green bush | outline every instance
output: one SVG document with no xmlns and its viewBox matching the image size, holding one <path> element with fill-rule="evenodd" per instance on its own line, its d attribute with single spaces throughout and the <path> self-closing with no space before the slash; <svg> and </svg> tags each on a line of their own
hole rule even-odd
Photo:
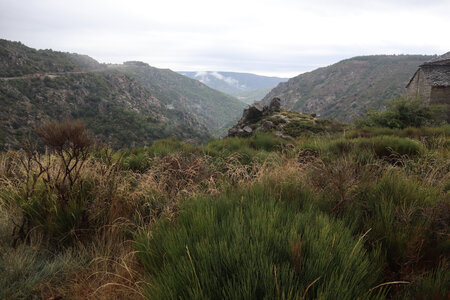
<svg viewBox="0 0 450 300">
<path fill-rule="evenodd" d="M 0 299 L 42 299 L 38 289 L 51 284 L 59 285 L 64 284 L 65 276 L 71 272 L 82 269 L 83 264 L 86 264 L 79 255 L 75 254 L 68 250 L 56 255 L 52 255 L 43 251 L 37 251 L 31 247 L 21 246 L 17 248 L 3 247 L 0 246 L 0 272 L 2 275 L 2 280 L 0 280 Z"/>
<path fill-rule="evenodd" d="M 343 222 L 333 220 L 315 211 L 300 209 L 302 201 L 310 202 L 308 193 L 301 192 L 289 199 L 275 195 L 274 186 L 258 185 L 247 191 L 234 192 L 218 199 L 198 198 L 185 202 L 181 208 L 176 223 L 161 219 L 151 230 L 150 236 L 144 229 L 136 235 L 135 239 L 138 256 L 149 276 L 145 294 L 150 298 L 166 299 L 300 299 L 304 296 L 308 299 L 332 299 L 338 295 L 340 299 L 352 299 L 369 297 L 368 291 L 377 284 L 378 272 L 375 259 L 366 253 L 361 242 L 351 234 L 351 230 L 345 226 Z M 383 293 L 378 288 L 375 293 Z M 373 294 L 373 298 L 382 296 Z"/>
<path fill-rule="evenodd" d="M 197 154 L 201 152 L 196 146 L 183 142 L 178 141 L 176 138 L 170 138 L 168 139 L 164 139 L 155 141 L 152 146 L 148 148 L 148 153 L 153 157 L 159 156 L 159 157 L 170 154 L 177 154 L 182 153 L 187 155 L 192 154 Z"/>
<path fill-rule="evenodd" d="M 357 120 L 356 122 L 358 126 L 381 127 L 395 128 L 418 127 L 426 125 L 439 124 L 443 122 L 442 117 L 435 114 L 440 110 L 435 110 L 420 99 L 400 98 L 395 98 L 386 103 L 388 104 L 386 111 L 380 112 L 375 110 L 371 110 L 362 118 Z"/>
<path fill-rule="evenodd" d="M 412 272 L 414 267 L 418 267 L 419 261 L 425 259 L 429 263 L 437 260 L 449 250 L 446 237 L 436 234 L 436 230 L 432 229 L 433 218 L 431 213 L 440 203 L 444 203 L 445 195 L 437 188 L 423 185 L 416 180 L 407 177 L 399 172 L 387 172 L 379 182 L 374 182 L 362 187 L 360 192 L 354 202 L 356 206 L 348 207 L 347 216 L 350 222 L 355 222 L 355 212 L 360 212 L 361 219 L 359 227 L 361 231 L 370 230 L 368 237 L 373 242 L 377 241 L 385 252 L 389 263 L 389 268 L 397 272 L 402 268 L 407 272 Z M 446 229 L 439 229 L 445 232 L 448 230 L 448 224 Z"/>
<path fill-rule="evenodd" d="M 412 156 L 417 155 L 423 152 L 423 147 L 420 142 L 407 138 L 403 138 L 391 136 L 379 136 L 381 137 L 367 138 L 362 138 L 355 140 L 358 149 L 361 150 L 372 149 L 378 157 L 388 157 L 394 154 L 397 155 L 405 155 Z"/>
<path fill-rule="evenodd" d="M 302 135 L 312 134 L 325 132 L 325 128 L 319 125 L 314 123 L 311 121 L 307 121 L 293 120 L 283 127 L 283 131 L 288 135 L 294 137 L 298 137 Z"/>
<path fill-rule="evenodd" d="M 343 138 L 333 139 L 324 139 L 316 140 L 312 143 L 307 143 L 301 146 L 299 150 L 308 150 L 320 153 L 322 156 L 334 159 L 339 156 L 351 154 L 353 157 L 360 158 L 367 162 L 371 152 L 373 156 L 380 158 L 390 157 L 392 155 L 402 155 L 414 156 L 423 153 L 424 149 L 420 142 L 412 139 L 392 136 L 379 136 L 377 137 L 369 138 L 347 139 Z"/>
<path fill-rule="evenodd" d="M 274 151 L 278 149 L 279 150 L 281 146 L 285 144 L 285 143 L 281 138 L 277 137 L 272 134 L 268 133 L 255 133 L 250 140 L 250 146 L 255 149 L 257 150 Z"/>
<path fill-rule="evenodd" d="M 48 189 L 46 185 L 41 181 L 37 183 L 33 192 L 28 198 L 24 197 L 22 193 L 14 195 L 13 202 L 8 205 L 15 205 L 20 208 L 27 223 L 22 225 L 30 230 L 37 229 L 44 232 L 47 237 L 55 240 L 62 244 L 73 238 L 72 234 L 78 234 L 77 230 L 87 229 L 86 213 L 89 206 L 93 201 L 95 197 L 93 187 L 94 185 L 92 181 L 85 179 L 75 185 L 66 195 L 66 199 L 63 203 L 57 193 Z"/>
<path fill-rule="evenodd" d="M 176 154 L 187 156 L 201 153 L 200 148 L 187 143 L 178 141 L 176 138 L 169 138 L 167 139 L 157 140 L 149 147 L 136 148 L 119 152 L 120 162 L 121 168 L 138 172 L 144 172 L 151 167 L 151 158 L 162 157 L 169 155 Z"/>
<path fill-rule="evenodd" d="M 428 273 L 421 276 L 417 279 L 410 285 L 404 289 L 405 294 L 405 298 L 412 299 L 448 299 L 449 294 L 450 278 L 450 273 L 449 269 L 450 267 L 449 262 L 443 261 L 437 268 Z"/>
<path fill-rule="evenodd" d="M 211 140 L 203 149 L 204 153 L 216 159 L 227 160 L 232 156 L 238 160 L 242 164 L 247 165 L 254 161 L 263 162 L 269 157 L 270 152 L 274 152 L 281 149 L 285 143 L 282 139 L 276 137 L 272 134 L 258 133 L 249 138 L 242 138 L 232 137 L 219 140 Z"/>
</svg>

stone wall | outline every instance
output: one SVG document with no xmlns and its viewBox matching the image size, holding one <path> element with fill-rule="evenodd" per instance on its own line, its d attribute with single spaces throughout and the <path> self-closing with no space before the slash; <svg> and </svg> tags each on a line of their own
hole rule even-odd
<svg viewBox="0 0 450 300">
<path fill-rule="evenodd" d="M 430 104 L 446 104 L 450 105 L 450 87 L 433 87 L 431 90 L 431 99 Z"/>
<path fill-rule="evenodd" d="M 406 90 L 406 92 L 407 96 L 413 98 L 418 97 L 423 99 L 428 103 L 430 103 L 431 86 L 427 81 L 423 72 L 420 68 L 415 74 L 413 78 L 409 84 Z"/>
<path fill-rule="evenodd" d="M 433 87 L 431 91 L 431 99 L 430 104 L 437 104 L 444 105 L 443 108 L 444 109 L 447 116 L 447 122 L 449 122 L 450 124 L 450 87 Z"/>
</svg>

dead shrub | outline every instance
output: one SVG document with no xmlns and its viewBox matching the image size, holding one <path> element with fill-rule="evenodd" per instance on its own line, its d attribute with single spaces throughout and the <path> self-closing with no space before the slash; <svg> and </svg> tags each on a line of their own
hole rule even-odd
<svg viewBox="0 0 450 300">
<path fill-rule="evenodd" d="M 364 182 L 369 182 L 375 179 L 380 170 L 379 166 L 373 165 L 362 165 L 350 158 L 342 157 L 332 161 L 325 161 L 318 159 L 315 163 L 311 164 L 306 176 L 307 178 L 306 182 L 313 186 L 317 191 L 325 193 L 331 201 L 331 205 L 330 212 L 334 212 L 339 213 L 346 203 L 351 203 L 355 195 L 357 188 Z"/>
</svg>

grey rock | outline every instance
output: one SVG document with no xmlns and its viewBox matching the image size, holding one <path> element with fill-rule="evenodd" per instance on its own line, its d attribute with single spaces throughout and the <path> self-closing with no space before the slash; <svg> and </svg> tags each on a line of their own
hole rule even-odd
<svg viewBox="0 0 450 300">
<path fill-rule="evenodd" d="M 274 127 L 274 126 L 273 122 L 266 120 L 267 121 L 263 121 L 260 128 L 264 131 L 268 131 Z"/>
<path fill-rule="evenodd" d="M 254 123 L 260 120 L 263 116 L 263 111 L 264 109 L 260 104 L 256 103 L 244 111 L 243 119 L 245 116 L 245 120 L 251 123 Z"/>
<path fill-rule="evenodd" d="M 290 121 L 288 117 L 284 115 L 278 115 L 277 118 L 279 119 L 280 123 L 289 123 Z"/>
<path fill-rule="evenodd" d="M 255 131 L 268 131 L 275 127 L 274 123 L 270 121 L 264 121 L 258 124 L 265 116 L 271 116 L 280 112 L 280 98 L 274 98 L 269 106 L 264 106 L 260 103 L 256 103 L 244 109 L 243 115 L 239 122 L 228 131 L 228 136 L 232 136 L 243 137 L 249 136 Z M 283 116 L 279 116 L 284 120 L 281 122 L 286 123 L 289 121 Z"/>
<path fill-rule="evenodd" d="M 276 97 L 275 98 L 274 97 L 270 103 L 269 108 L 269 112 L 270 114 L 274 114 L 280 112 L 281 110 L 281 102 L 280 98 Z"/>
</svg>

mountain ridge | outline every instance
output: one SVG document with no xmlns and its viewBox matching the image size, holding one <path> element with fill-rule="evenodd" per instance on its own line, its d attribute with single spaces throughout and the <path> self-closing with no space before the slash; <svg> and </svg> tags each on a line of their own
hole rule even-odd
<svg viewBox="0 0 450 300">
<path fill-rule="evenodd" d="M 102 140 L 117 148 L 148 145 L 157 139 L 175 136 L 182 140 L 197 142 L 206 142 L 212 134 L 218 135 L 231 122 L 238 118 L 245 104 L 236 99 L 211 89 L 207 86 L 171 71 L 154 68 L 144 63 L 138 67 L 145 70 L 151 68 L 154 75 L 152 78 L 140 78 L 139 72 L 132 72 L 122 65 L 102 64 L 87 56 L 49 50 L 37 50 L 26 46 L 19 42 L 0 40 L 0 64 L 2 72 L 0 82 L 0 101 L 2 108 L 0 115 L 0 148 L 11 148 L 31 132 L 31 128 L 48 119 L 76 118 L 85 122 L 88 128 Z M 180 91 L 174 94 L 170 87 L 186 81 L 190 82 L 185 97 L 180 97 Z M 173 101 L 178 107 L 170 106 Z M 196 103 L 205 107 L 195 107 Z M 223 113 L 224 108 L 228 114 Z"/>
<path fill-rule="evenodd" d="M 273 97 L 280 97 L 284 108 L 295 111 L 307 113 L 315 113 L 324 118 L 330 118 L 342 121 L 349 121 L 364 114 L 367 109 L 372 108 L 378 109 L 384 106 L 383 101 L 403 94 L 404 88 L 419 65 L 433 57 L 424 55 L 375 55 L 371 56 L 359 56 L 343 60 L 335 64 L 298 75 L 287 82 L 281 83 L 267 94 L 261 101 L 267 105 Z"/>
<path fill-rule="evenodd" d="M 248 104 L 250 104 L 263 98 L 271 88 L 275 87 L 278 83 L 289 80 L 288 79 L 279 77 L 258 75 L 251 73 L 235 72 L 213 71 L 179 71 L 178 73 L 200 81 L 212 88 L 236 97 Z"/>
</svg>

